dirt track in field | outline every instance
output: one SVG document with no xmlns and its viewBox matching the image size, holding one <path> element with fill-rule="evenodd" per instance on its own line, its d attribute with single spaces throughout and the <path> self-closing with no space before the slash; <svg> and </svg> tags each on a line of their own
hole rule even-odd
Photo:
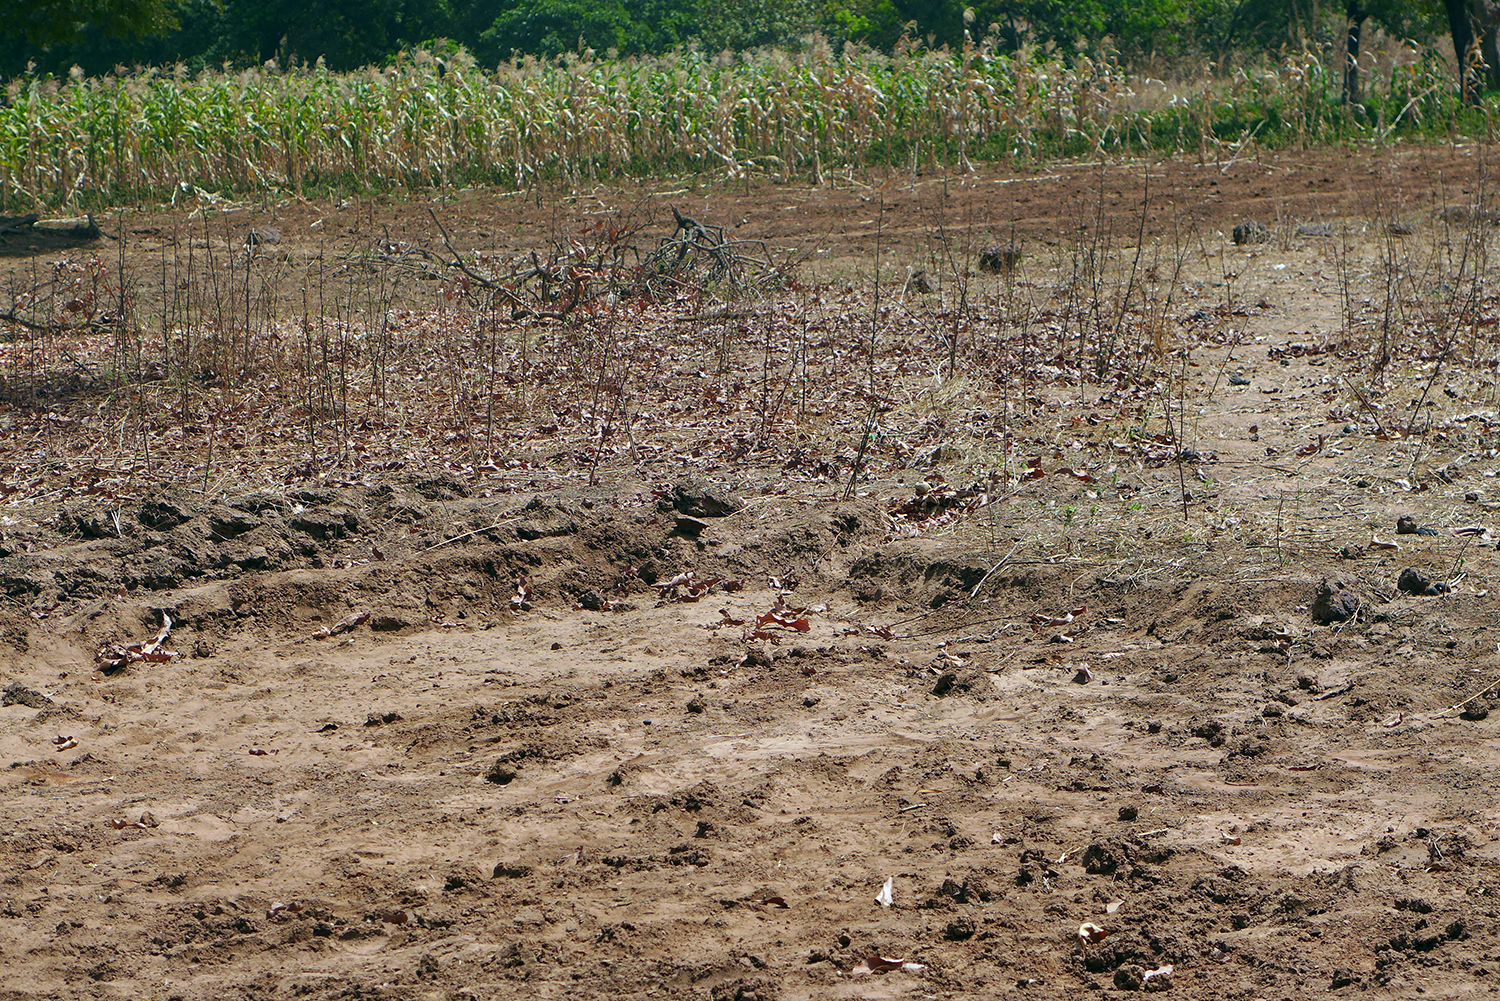
<svg viewBox="0 0 1500 1001">
<path fill-rule="evenodd" d="M 1497 415 L 1489 301 L 1464 348 L 1438 369 L 1415 348 L 1373 382 L 1369 357 L 1381 302 L 1345 302 L 1340 268 L 1367 290 L 1390 221 L 1434 247 L 1459 242 L 1439 213 L 1483 190 L 1480 151 L 1398 150 L 1377 156 L 1267 154 L 1223 165 L 1153 164 L 1147 236 L 1193 231 L 1204 255 L 1170 312 L 1191 347 L 1169 400 L 1138 386 L 1058 379 L 1022 399 L 973 374 L 936 385 L 937 360 L 898 375 L 855 491 L 844 499 L 865 413 L 780 414 L 775 447 L 739 449 L 711 436 L 675 450 L 667 421 L 603 460 L 582 453 L 588 428 L 555 427 L 513 467 L 364 469 L 153 483 L 137 470 L 108 503 L 59 479 L 0 500 L 0 684 L 13 685 L 1 711 L 0 998 L 696 997 L 708 999 L 1084 997 L 1160 989 L 1181 998 L 1478 997 L 1500 976 L 1500 808 L 1488 688 L 1500 673 L 1494 605 L 1500 558 L 1491 539 L 1451 532 L 1493 519 Z M 1053 169 L 943 181 L 692 191 L 664 199 L 778 246 L 823 250 L 808 267 L 826 279 L 870 272 L 877 224 L 889 273 L 945 272 L 932 243 L 937 225 L 1023 248 L 1022 284 L 1061 265 L 1060 233 L 1075 215 L 1126 247 L 1136 239 L 1143 166 Z M 537 243 L 641 192 L 605 190 L 571 201 L 463 193 L 439 209 L 462 248 Z M 427 239 L 425 206 L 304 204 L 230 214 L 228 226 L 278 225 L 293 256 L 334 227 Z M 175 659 L 102 670 L 98 647 L 151 639 L 168 616 Z M 87 422 L 92 399 L 0 408 L 10 431 L 54 415 Z M 1359 603 L 1351 622 L 1316 624 L 1311 608 L 1325 578 Z M 185 219 L 133 217 L 137 252 L 152 256 Z M 1396 587 L 1407 566 L 1452 584 L 1448 594 L 1411 597 Z M 1237 248 L 1224 237 L 1246 217 L 1273 227 L 1270 242 Z M 696 602 L 656 586 L 686 572 L 717 584 Z M 321 640 L 316 632 L 365 611 L 369 620 Z M 874 955 L 921 965 L 867 974 Z M 1396 535 L 1399 515 L 1436 534 Z M 1108 934 L 1081 945 L 1085 921 Z"/>
<path fill-rule="evenodd" d="M 571 234 L 606 213 L 671 205 L 725 227 L 730 234 L 765 240 L 776 246 L 814 251 L 813 264 L 830 261 L 835 273 L 871 271 L 877 226 L 886 260 L 923 266 L 935 256 L 938 230 L 982 244 L 1014 240 L 1023 252 L 1044 253 L 1071 230 L 1099 225 L 1117 243 L 1132 245 L 1138 230 L 1151 239 L 1199 229 L 1225 232 L 1246 217 L 1285 228 L 1350 219 L 1419 221 L 1446 207 L 1464 206 L 1493 187 L 1493 151 L 1483 146 L 1438 147 L 1397 145 L 1385 150 L 1249 151 L 1236 158 L 1227 153 L 1217 162 L 1186 155 L 1158 161 L 1046 163 L 1021 171 L 984 166 L 970 174 L 829 174 L 821 187 L 756 180 L 742 187 L 693 177 L 624 186 L 600 185 L 572 192 L 504 192 L 463 188 L 432 204 L 461 249 L 532 247 Z M 210 236 L 226 225 L 239 236 L 252 227 L 275 226 L 291 251 L 309 254 L 344 237 L 375 234 L 438 243 L 425 200 L 356 196 L 335 201 L 195 201 L 191 208 L 208 210 Z M 202 216 L 143 209 L 129 211 L 125 236 L 132 253 L 147 254 L 202 233 Z M 37 251 L 54 251 L 59 242 L 43 236 L 0 235 L 0 264 L 10 260 L 8 272 L 27 270 Z M 116 230 L 102 214 L 98 221 L 108 234 Z M 1150 201 L 1143 228 L 1141 205 Z"/>
</svg>

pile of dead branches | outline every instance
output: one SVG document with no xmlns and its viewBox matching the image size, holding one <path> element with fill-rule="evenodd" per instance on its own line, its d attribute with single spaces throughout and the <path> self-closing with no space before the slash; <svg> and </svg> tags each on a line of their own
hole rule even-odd
<svg viewBox="0 0 1500 1001">
<path fill-rule="evenodd" d="M 727 239 L 722 228 L 687 217 L 673 206 L 674 230 L 658 239 L 654 248 L 642 251 L 651 220 L 638 211 L 625 212 L 565 239 L 556 239 L 546 253 L 534 251 L 508 259 L 460 252 L 436 214 L 431 213 L 446 252 L 392 245 L 381 250 L 389 260 L 393 255 L 428 278 L 443 277 L 464 294 L 486 296 L 494 306 L 507 309 L 513 321 L 528 319 L 564 319 L 623 302 L 697 301 L 722 303 L 760 295 L 780 286 L 799 259 L 775 260 L 764 241 Z"/>
</svg>

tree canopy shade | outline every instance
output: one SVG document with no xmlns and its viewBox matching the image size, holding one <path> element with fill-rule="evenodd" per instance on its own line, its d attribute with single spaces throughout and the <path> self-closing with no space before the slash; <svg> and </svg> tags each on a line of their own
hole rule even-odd
<svg viewBox="0 0 1500 1001">
<path fill-rule="evenodd" d="M 321 58 L 333 69 L 348 69 L 386 62 L 403 48 L 441 37 L 455 37 L 455 6 L 447 0 L 101 0 L 0 0 L 0 77 L 16 74 L 34 59 L 44 71 L 62 72 L 75 62 L 89 72 L 107 71 L 117 65 L 185 63 L 194 68 L 228 62 L 245 65 L 294 56 L 309 63 Z M 23 20 L 5 16 L 9 7 L 21 8 Z"/>
<path fill-rule="evenodd" d="M 382 63 L 402 48 L 447 33 L 452 17 L 448 4 L 404 0 L 234 0 L 224 3 L 219 58 L 260 61 L 294 54 L 310 62 L 322 57 L 331 68 L 350 69 L 373 63 Z"/>
<path fill-rule="evenodd" d="M 22 36 L 32 45 L 47 45 L 72 41 L 91 28 L 111 38 L 157 34 L 177 26 L 167 0 L 0 0 L 0 24 L 5 34 Z"/>
</svg>

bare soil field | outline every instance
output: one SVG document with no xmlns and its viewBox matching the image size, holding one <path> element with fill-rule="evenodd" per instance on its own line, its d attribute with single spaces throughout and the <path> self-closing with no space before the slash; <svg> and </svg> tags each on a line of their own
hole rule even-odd
<svg viewBox="0 0 1500 1001">
<path fill-rule="evenodd" d="M 0 237 L 0 534 L 0 970 L 0 998 L 702 998 L 706 1001 L 1107 996 L 1469 998 L 1500 990 L 1500 754 L 1488 716 L 1500 679 L 1495 477 L 1500 433 L 1486 149 L 1394 148 L 927 176 L 849 177 L 816 187 L 678 185 L 568 193 L 459 192 L 439 202 L 205 203 L 96 219 L 111 239 L 79 247 Z M 667 206 L 722 229 L 745 271 L 731 278 L 660 269 L 587 293 L 674 233 Z M 621 248 L 617 271 L 581 271 Z"/>
</svg>

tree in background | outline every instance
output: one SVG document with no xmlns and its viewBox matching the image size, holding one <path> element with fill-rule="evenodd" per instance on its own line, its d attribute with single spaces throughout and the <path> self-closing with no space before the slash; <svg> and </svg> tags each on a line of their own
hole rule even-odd
<svg viewBox="0 0 1500 1001">
<path fill-rule="evenodd" d="M 1500 46 L 1497 42 L 1497 31 L 1500 27 L 1500 12 L 1491 0 L 1445 0 L 1444 7 L 1458 62 L 1461 92 L 1466 103 L 1477 103 L 1482 90 L 1500 89 Z"/>
<path fill-rule="evenodd" d="M 1342 99 L 1346 105 L 1355 106 L 1362 101 L 1358 62 L 1360 53 L 1364 26 L 1367 21 L 1374 21 L 1392 37 L 1427 41 L 1439 34 L 1443 25 L 1443 12 L 1434 0 L 1344 0 L 1345 46 L 1345 60 Z"/>
<path fill-rule="evenodd" d="M 694 26 L 693 10 L 687 5 L 666 0 L 501 0 L 499 14 L 479 35 L 478 54 L 483 62 L 494 63 L 517 52 L 550 56 L 583 48 L 626 55 L 669 49 L 686 41 Z"/>
<path fill-rule="evenodd" d="M 223 0 L 222 57 L 242 61 L 261 61 L 275 57 L 284 62 L 293 54 L 308 63 L 321 58 L 330 68 L 342 70 L 383 63 L 400 49 L 446 33 L 451 15 L 446 4 L 411 0 Z"/>
<path fill-rule="evenodd" d="M 797 44 L 801 38 L 830 17 L 829 9 L 820 7 L 816 0 L 698 0 L 696 9 L 697 21 L 697 38 L 706 51 L 738 50 L 760 46 Z M 868 35 L 845 31 L 840 37 L 866 37 Z M 889 0 L 884 0 L 884 7 L 889 8 Z"/>
<path fill-rule="evenodd" d="M 0 23 L 6 23 L 5 33 L 24 37 L 31 45 L 46 45 L 73 41 L 86 31 L 95 30 L 111 38 L 158 34 L 177 26 L 167 0 L 14 0 L 0 7 Z"/>
<path fill-rule="evenodd" d="M 242 66 L 276 58 L 285 63 L 292 55 L 310 63 L 321 57 L 333 69 L 351 69 L 372 63 L 384 63 L 403 47 L 449 34 L 453 18 L 449 1 L 427 2 L 420 0 L 0 0 L 0 76 L 14 75 L 35 60 L 43 71 L 64 72 L 74 63 L 91 73 L 107 72 L 117 65 L 158 65 L 185 62 L 192 70 L 229 61 Z M 3 8 L 18 3 L 23 17 L 7 20 Z"/>
<path fill-rule="evenodd" d="M 477 38 L 476 52 L 482 62 L 493 63 L 519 53 L 552 56 L 581 47 L 624 55 L 661 51 L 693 41 L 707 51 L 736 50 L 765 45 L 797 46 L 808 35 L 818 31 L 838 41 L 853 40 L 887 48 L 899 38 L 904 24 L 913 20 L 923 25 L 941 20 L 946 10 L 955 25 L 962 15 L 950 0 L 908 0 L 914 4 L 926 3 L 930 9 L 912 9 L 891 0 L 499 0 L 493 3 L 480 0 L 455 16 L 464 27 L 455 37 Z M 943 42 L 953 40 L 944 32 Z"/>
<path fill-rule="evenodd" d="M 1360 104 L 1359 63 L 1360 48 L 1363 24 L 1368 17 L 1368 11 L 1364 5 L 1364 0 L 1345 0 L 1346 42 L 1344 82 L 1342 93 L 1342 101 L 1347 107 Z"/>
<path fill-rule="evenodd" d="M 1181 50 L 1185 41 L 1196 33 L 1195 26 L 1220 5 L 1212 0 L 980 0 L 974 6 L 977 25 L 998 25 L 1001 35 L 1013 49 L 1026 42 L 1069 44 L 1078 39 L 1096 41 L 1108 35 L 1115 47 L 1129 58 L 1154 54 L 1169 55 Z"/>
</svg>

